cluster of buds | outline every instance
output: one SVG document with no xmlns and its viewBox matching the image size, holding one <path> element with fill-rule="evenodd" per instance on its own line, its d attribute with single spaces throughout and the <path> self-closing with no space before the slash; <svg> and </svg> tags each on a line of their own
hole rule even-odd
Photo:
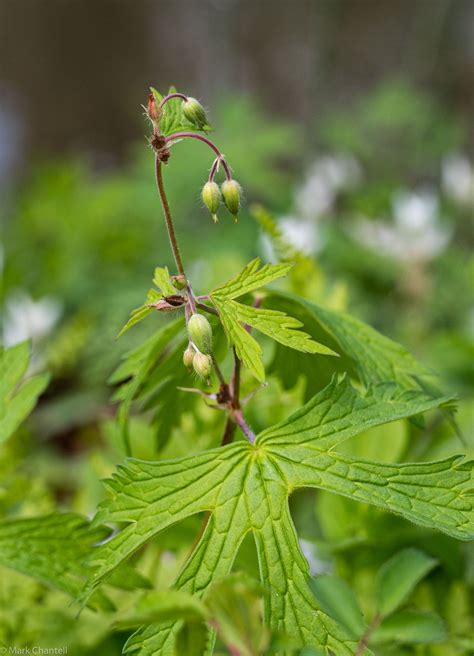
<svg viewBox="0 0 474 656">
<path fill-rule="evenodd" d="M 188 335 L 190 342 L 183 355 L 183 363 L 189 369 L 193 368 L 196 374 L 203 380 L 208 380 L 212 371 L 212 329 L 210 323 L 204 315 L 195 312 L 190 318 L 187 325 Z"/>
<path fill-rule="evenodd" d="M 205 184 L 201 192 L 202 201 L 211 213 L 213 220 L 217 222 L 217 212 L 222 201 L 230 213 L 237 219 L 240 209 L 242 192 L 240 184 L 232 177 L 231 171 L 224 157 L 215 144 L 206 137 L 192 132 L 178 132 L 163 137 L 160 132 L 160 123 L 166 103 L 173 98 L 181 99 L 183 116 L 192 124 L 195 129 L 202 131 L 207 131 L 209 127 L 205 109 L 197 99 L 174 91 L 163 98 L 155 89 L 151 88 L 147 113 L 154 127 L 154 137 L 151 142 L 162 161 L 167 161 L 169 156 L 168 145 L 182 138 L 193 138 L 205 143 L 217 156 L 214 161 L 210 172 L 209 179 Z M 220 186 L 213 180 L 222 163 L 227 178 Z"/>
<path fill-rule="evenodd" d="M 209 180 L 204 186 L 201 193 L 202 200 L 210 212 L 214 221 L 217 222 L 217 212 L 222 199 L 230 213 L 237 219 L 240 210 L 241 200 L 241 187 L 239 183 L 232 178 L 228 178 L 222 183 L 220 188 L 214 180 Z"/>
</svg>

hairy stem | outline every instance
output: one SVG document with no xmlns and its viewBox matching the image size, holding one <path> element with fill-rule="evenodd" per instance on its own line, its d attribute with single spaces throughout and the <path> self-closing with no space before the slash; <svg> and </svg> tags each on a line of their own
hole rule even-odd
<svg viewBox="0 0 474 656">
<path fill-rule="evenodd" d="M 251 444 L 255 444 L 256 437 L 254 433 L 246 421 L 241 410 L 236 408 L 231 414 L 232 417 L 235 422 L 240 428 Z"/>
<path fill-rule="evenodd" d="M 176 264 L 178 272 L 181 275 L 186 279 L 186 276 L 177 239 L 171 214 L 164 186 L 162 174 L 162 163 L 157 155 L 155 158 L 155 172 L 156 182 L 159 193 L 164 214 L 171 247 Z"/>
<path fill-rule="evenodd" d="M 170 99 L 175 98 L 180 98 L 185 101 L 187 101 L 188 97 L 184 94 L 177 92 L 169 94 L 163 98 L 159 105 L 161 109 Z"/>
<path fill-rule="evenodd" d="M 218 312 L 212 307 L 206 304 L 196 301 L 196 306 L 204 311 L 214 315 L 218 317 Z"/>
</svg>

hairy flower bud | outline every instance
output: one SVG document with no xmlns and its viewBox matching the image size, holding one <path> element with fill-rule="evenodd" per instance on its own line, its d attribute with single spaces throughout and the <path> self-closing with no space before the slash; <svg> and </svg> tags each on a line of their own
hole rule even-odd
<svg viewBox="0 0 474 656">
<path fill-rule="evenodd" d="M 189 345 L 185 351 L 184 350 L 183 357 L 183 363 L 185 367 L 189 369 L 193 366 L 193 362 L 195 354 L 195 353 L 194 349 L 190 346 Z"/>
<path fill-rule="evenodd" d="M 189 97 L 184 101 L 182 106 L 184 115 L 191 123 L 200 129 L 202 129 L 208 125 L 206 113 L 203 107 L 200 102 L 196 99 L 192 97 Z"/>
<path fill-rule="evenodd" d="M 184 275 L 175 275 L 170 277 L 173 285 L 176 289 L 181 290 L 185 288 L 186 286 L 186 279 Z"/>
<path fill-rule="evenodd" d="M 202 200 L 211 213 L 214 221 L 217 221 L 217 213 L 221 199 L 221 193 L 217 184 L 213 181 L 208 181 L 204 186 L 201 193 Z"/>
<path fill-rule="evenodd" d="M 201 353 L 208 354 L 212 352 L 212 329 L 210 323 L 204 315 L 200 314 L 193 314 L 189 320 L 187 327 L 189 337 Z"/>
<path fill-rule="evenodd" d="M 193 366 L 194 370 L 199 377 L 206 380 L 210 377 L 212 370 L 212 360 L 210 356 L 203 353 L 198 352 L 194 355 L 193 362 Z"/>
<path fill-rule="evenodd" d="M 221 186 L 222 195 L 226 206 L 230 213 L 237 217 L 240 209 L 241 197 L 241 189 L 240 185 L 236 180 L 232 179 L 228 179 L 223 182 Z"/>
</svg>

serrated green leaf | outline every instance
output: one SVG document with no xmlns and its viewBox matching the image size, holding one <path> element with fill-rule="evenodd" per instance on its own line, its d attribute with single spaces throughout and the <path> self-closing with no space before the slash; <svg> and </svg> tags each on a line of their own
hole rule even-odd
<svg viewBox="0 0 474 656">
<path fill-rule="evenodd" d="M 2 351 L 0 357 L 0 370 L 2 374 L 0 380 L 0 443 L 6 441 L 29 415 L 35 406 L 39 397 L 48 385 L 50 375 L 46 374 L 37 375 L 31 378 L 18 387 L 20 381 L 28 367 L 30 347 L 29 342 L 23 342 L 15 346 Z"/>
<path fill-rule="evenodd" d="M 265 378 L 261 348 L 244 326 L 250 326 L 288 347 L 307 353 L 330 355 L 337 355 L 334 351 L 323 345 L 313 341 L 309 335 L 298 329 L 304 324 L 280 311 L 250 307 L 237 302 L 234 299 L 257 289 L 287 274 L 293 264 L 282 264 L 276 265 L 266 264 L 260 268 L 260 259 L 256 258 L 243 269 L 239 274 L 224 285 L 214 290 L 210 296 L 218 312 L 229 343 L 235 347 L 238 356 L 244 364 L 259 381 L 263 382 Z"/>
<path fill-rule="evenodd" d="M 296 319 L 278 311 L 251 307 L 232 301 L 227 301 L 226 306 L 232 305 L 235 313 L 241 322 L 251 326 L 259 331 L 284 345 L 296 350 L 306 353 L 329 355 L 338 356 L 333 350 L 312 340 L 311 336 L 299 329 L 303 324 Z"/>
<path fill-rule="evenodd" d="M 153 282 L 156 286 L 161 292 L 163 296 L 168 296 L 176 294 L 176 290 L 171 283 L 170 278 L 169 272 L 167 267 L 155 267 Z"/>
<path fill-rule="evenodd" d="M 345 627 L 349 635 L 354 639 L 360 639 L 367 627 L 364 618 L 352 589 L 349 586 L 344 580 L 334 575 L 327 574 L 319 576 L 310 580 L 309 586 L 316 598 L 321 608 L 329 615 Z"/>
<path fill-rule="evenodd" d="M 233 313 L 233 307 L 229 305 L 230 301 L 226 302 L 218 303 L 214 300 L 214 303 L 219 313 L 219 317 L 228 340 L 235 348 L 237 355 L 244 365 L 259 381 L 264 382 L 265 378 L 265 372 L 262 357 L 262 349 L 258 343 L 245 328 L 239 320 L 238 314 Z"/>
<path fill-rule="evenodd" d="M 472 501 L 467 494 L 472 486 L 472 466 L 458 458 L 432 463 L 392 465 L 354 460 L 333 451 L 336 444 L 370 426 L 383 424 L 436 406 L 441 399 L 432 399 L 421 391 L 404 391 L 392 385 L 380 385 L 361 396 L 345 381 L 335 381 L 290 418 L 258 435 L 254 445 L 242 441 L 196 455 L 170 461 L 148 462 L 133 460 L 122 466 L 108 483 L 112 495 L 100 505 L 96 522 L 128 523 L 116 536 L 96 549 L 92 556 L 95 572 L 85 593 L 84 599 L 126 559 L 160 531 L 196 513 L 209 512 L 209 518 L 198 543 L 176 582 L 176 588 L 200 597 L 217 581 L 229 574 L 240 544 L 250 531 L 256 542 L 264 594 L 266 623 L 272 631 L 284 633 L 298 646 L 323 647 L 341 656 L 354 654 L 355 646 L 347 632 L 320 608 L 308 586 L 308 566 L 300 549 L 288 506 L 288 496 L 297 487 L 317 487 L 345 495 L 392 511 L 412 521 L 462 539 L 469 539 L 473 533 Z M 129 641 L 129 648 L 141 656 L 174 655 L 179 626 L 170 621 L 150 625 L 138 631 Z M 213 653 L 211 640 L 205 654 Z"/>
<path fill-rule="evenodd" d="M 389 643 L 416 644 L 426 644 L 444 641 L 447 637 L 446 631 L 443 623 L 440 617 L 433 613 L 429 613 L 412 610 L 406 610 L 395 613 L 385 620 L 374 632 L 371 638 L 371 644 Z"/>
<path fill-rule="evenodd" d="M 377 605 L 378 611 L 382 616 L 386 616 L 395 611 L 409 596 L 418 583 L 437 565 L 437 561 L 423 552 L 413 548 L 407 548 L 397 553 L 380 568 L 376 579 Z"/>
<path fill-rule="evenodd" d="M 147 305 L 143 305 L 136 309 L 131 312 L 130 318 L 120 331 L 117 336 L 117 338 L 121 337 L 122 335 L 135 325 L 141 321 L 154 311 L 154 308 L 148 307 Z"/>
<path fill-rule="evenodd" d="M 228 300 L 234 299 L 267 285 L 276 280 L 286 275 L 291 269 L 293 264 L 289 263 L 281 264 L 265 264 L 260 268 L 261 261 L 260 258 L 255 258 L 238 274 L 233 278 L 223 285 L 215 289 L 211 293 L 211 297 Z"/>
</svg>

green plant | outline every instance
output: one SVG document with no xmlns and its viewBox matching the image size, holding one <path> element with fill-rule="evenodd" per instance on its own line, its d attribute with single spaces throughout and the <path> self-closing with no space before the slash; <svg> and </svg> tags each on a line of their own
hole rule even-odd
<svg viewBox="0 0 474 656">
<path fill-rule="evenodd" d="M 119 402 L 118 423 L 127 459 L 107 483 L 111 494 L 102 502 L 92 525 L 60 512 L 35 521 L 13 520 L 3 530 L 7 565 L 78 596 L 82 603 L 105 609 L 118 606 L 117 629 L 139 628 L 127 640 L 124 651 L 145 656 L 160 654 L 209 654 L 224 647 L 234 654 L 367 654 L 371 636 L 376 642 L 375 624 L 368 636 L 363 622 L 347 627 L 347 613 L 336 612 L 320 586 L 314 590 L 290 512 L 289 497 L 300 488 L 318 488 L 387 510 L 426 529 L 435 529 L 461 541 L 472 537 L 472 464 L 459 455 L 432 462 L 387 463 L 368 460 L 342 452 L 339 445 L 368 429 L 408 418 L 421 426 L 423 413 L 438 412 L 451 420 L 454 399 L 439 392 L 438 381 L 402 347 L 351 316 L 274 287 L 262 290 L 291 273 L 294 287 L 302 284 L 289 261 L 262 265 L 257 257 L 228 281 L 203 294 L 196 294 L 183 260 L 163 180 L 163 168 L 182 139 L 196 139 L 208 146 L 215 154 L 202 198 L 214 219 L 222 198 L 232 217 L 237 215 L 242 195 L 227 161 L 207 135 L 209 127 L 202 107 L 174 90 L 164 97 L 152 89 L 147 110 L 153 130 L 150 142 L 155 155 L 155 175 L 176 268 L 172 275 L 166 267 L 157 267 L 144 304 L 133 311 L 122 333 L 145 318 L 158 315 L 165 323 L 143 344 L 129 352 L 111 378 Z M 180 570 L 170 596 L 146 592 L 134 614 L 112 588 L 127 589 L 130 595 L 150 584 L 126 563 L 167 529 L 197 517 L 201 524 L 192 552 Z M 282 405 L 287 418 L 266 427 L 256 407 L 270 377 L 277 390 L 291 389 L 302 380 L 306 402 L 288 416 L 287 405 L 295 405 L 296 395 Z M 151 415 L 159 461 L 134 459 L 137 442 L 131 412 L 136 401 Z M 393 577 L 381 574 L 381 616 L 388 617 L 428 570 L 423 556 L 418 556 L 418 569 L 398 597 Z M 257 549 L 260 583 L 228 577 L 251 536 Z M 31 557 L 12 548 L 19 535 L 37 548 Z M 86 553 L 88 547 L 103 536 L 104 526 L 116 526 L 118 531 Z M 74 541 L 74 548 L 62 554 L 56 543 L 64 534 Z M 225 175 L 224 189 L 214 188 L 221 167 Z M 199 376 L 196 386 L 190 387 L 190 364 Z M 267 351 L 276 342 L 276 354 L 269 367 Z M 180 431 L 186 453 L 178 458 Z M 347 597 L 342 606 L 349 612 L 354 605 Z M 48 553 L 59 554 L 52 569 Z M 263 336 L 264 349 L 253 331 Z M 185 313 L 166 322 L 165 316 Z M 295 265 L 308 267 L 304 258 Z M 171 447 L 172 458 L 163 457 Z"/>
</svg>

